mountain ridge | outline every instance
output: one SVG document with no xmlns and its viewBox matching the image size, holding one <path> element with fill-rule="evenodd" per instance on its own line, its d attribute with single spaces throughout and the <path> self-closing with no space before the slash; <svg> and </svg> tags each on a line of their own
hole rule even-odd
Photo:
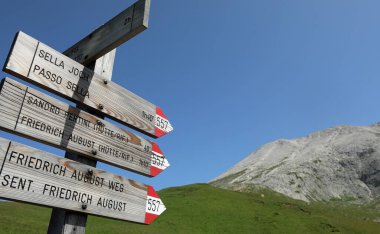
<svg viewBox="0 0 380 234">
<path fill-rule="evenodd" d="M 380 198 L 380 123 L 368 126 L 338 126 L 313 133 L 301 138 L 277 140 L 264 145 L 231 168 L 210 182 L 213 186 L 239 191 L 243 191 L 252 186 L 262 186 L 283 194 L 292 198 L 307 201 L 327 201 L 332 199 L 355 200 L 363 202 L 367 202 Z"/>
</svg>

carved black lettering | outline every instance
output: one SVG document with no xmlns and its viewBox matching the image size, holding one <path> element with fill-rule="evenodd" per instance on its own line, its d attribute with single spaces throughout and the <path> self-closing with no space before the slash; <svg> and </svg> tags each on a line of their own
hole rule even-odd
<svg viewBox="0 0 380 234">
<path fill-rule="evenodd" d="M 3 179 L 4 177 L 4 181 L 2 182 L 2 186 L 8 186 L 9 185 L 9 181 L 8 180 L 10 179 L 10 175 L 4 175 Z"/>
<path fill-rule="evenodd" d="M 11 162 L 12 159 L 17 157 L 16 156 L 15 154 L 19 154 L 17 152 L 13 151 L 11 153 L 8 161 Z"/>
<path fill-rule="evenodd" d="M 44 50 L 40 50 L 39 58 L 40 57 L 43 58 L 44 60 L 49 62 L 55 65 L 56 66 L 61 68 L 64 69 L 64 62 L 63 60 L 59 60 L 58 58 L 53 56 L 53 55 L 49 53 L 44 51 L 42 54 L 41 51 L 43 51 Z M 41 56 L 41 55 L 45 55 L 42 57 Z"/>
<path fill-rule="evenodd" d="M 42 68 L 40 66 L 36 65 L 34 65 L 33 71 L 35 74 L 35 72 L 40 70 Z"/>
<path fill-rule="evenodd" d="M 122 192 L 121 189 L 121 183 L 113 181 L 109 181 L 109 189 L 120 192 Z"/>
<path fill-rule="evenodd" d="M 82 96 L 82 97 L 86 97 L 88 98 L 90 97 L 89 94 L 88 90 L 73 83 L 69 81 L 67 81 L 67 85 L 66 88 L 70 90 L 76 94 Z"/>
<path fill-rule="evenodd" d="M 78 192 L 77 191 L 73 191 L 72 200 L 76 201 L 80 200 L 78 198 Z"/>
<path fill-rule="evenodd" d="M 20 153 L 19 152 L 18 157 L 16 161 L 17 164 L 19 164 L 23 165 L 23 159 L 25 158 L 24 154 Z"/>
<path fill-rule="evenodd" d="M 18 177 L 14 176 L 13 176 L 10 183 L 10 187 L 13 188 L 18 188 L 16 186 Z"/>
<path fill-rule="evenodd" d="M 56 196 L 54 194 L 57 189 L 56 186 L 52 186 L 52 184 L 50 187 L 49 196 Z"/>
<path fill-rule="evenodd" d="M 50 185 L 46 184 L 44 184 L 43 193 L 44 196 L 45 192 L 46 191 L 49 189 L 46 187 L 50 187 Z"/>
<path fill-rule="evenodd" d="M 36 158 L 34 157 L 30 157 L 29 160 L 28 167 L 30 168 L 34 168 L 34 160 L 36 160 Z"/>
<path fill-rule="evenodd" d="M 49 162 L 45 161 L 43 167 L 44 172 L 45 171 L 49 171 L 48 168 L 50 164 Z"/>
<path fill-rule="evenodd" d="M 40 50 L 39 52 L 39 56 L 40 58 L 44 58 L 45 56 L 45 51 L 44 50 Z"/>
<path fill-rule="evenodd" d="M 45 70 L 43 67 L 38 74 L 38 75 L 42 76 L 41 75 L 46 78 L 45 71 Z"/>
</svg>

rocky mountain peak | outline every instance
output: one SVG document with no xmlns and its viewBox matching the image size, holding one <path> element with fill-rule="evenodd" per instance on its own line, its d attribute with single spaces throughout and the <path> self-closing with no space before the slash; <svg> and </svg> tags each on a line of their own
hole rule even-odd
<svg viewBox="0 0 380 234">
<path fill-rule="evenodd" d="M 289 140 L 283 139 L 266 144 L 218 177 L 211 182 L 214 186 L 236 190 L 242 190 L 254 186 L 263 186 L 293 198 L 308 201 L 317 201 L 335 199 L 359 199 L 363 201 L 369 201 L 380 198 L 380 123 L 369 126 L 340 126 L 313 133 L 303 138 Z"/>
</svg>

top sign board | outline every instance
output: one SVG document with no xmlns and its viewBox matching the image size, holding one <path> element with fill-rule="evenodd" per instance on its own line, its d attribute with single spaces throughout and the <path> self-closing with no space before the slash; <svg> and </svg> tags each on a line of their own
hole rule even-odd
<svg viewBox="0 0 380 234">
<path fill-rule="evenodd" d="M 104 80 L 105 78 L 84 67 L 84 66 L 49 47 L 20 31 L 16 36 L 14 43 L 3 70 L 24 80 L 79 104 L 88 106 L 110 118 L 155 138 L 160 137 L 173 130 L 173 128 L 161 108 L 147 101 L 113 82 Z"/>
<path fill-rule="evenodd" d="M 143 31 L 148 27 L 148 23 L 150 7 L 150 0 L 140 0 L 106 23 L 84 38 L 64 52 L 65 55 L 84 65 L 88 65 L 89 64 L 133 37 Z"/>
</svg>

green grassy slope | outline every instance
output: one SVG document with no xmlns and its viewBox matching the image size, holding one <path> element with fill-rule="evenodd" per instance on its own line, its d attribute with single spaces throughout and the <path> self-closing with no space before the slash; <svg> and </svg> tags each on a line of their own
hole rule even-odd
<svg viewBox="0 0 380 234">
<path fill-rule="evenodd" d="M 363 207 L 343 205 L 339 202 L 324 204 L 320 203 L 310 204 L 293 200 L 267 190 L 261 190 L 251 193 L 242 193 L 218 189 L 206 184 L 196 184 L 186 186 L 166 189 L 159 192 L 168 209 L 159 219 L 149 226 L 90 216 L 87 225 L 87 233 L 172 233 L 311 233 L 327 233 L 331 232 L 352 233 L 380 233 L 380 224 L 372 221 L 380 218 L 379 205 L 376 209 L 374 204 Z M 0 233 L 46 233 L 51 209 L 17 203 L 0 203 Z"/>
</svg>

